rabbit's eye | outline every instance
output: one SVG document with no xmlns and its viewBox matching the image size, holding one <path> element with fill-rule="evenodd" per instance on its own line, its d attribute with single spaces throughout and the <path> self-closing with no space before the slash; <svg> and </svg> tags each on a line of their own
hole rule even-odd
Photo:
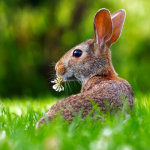
<svg viewBox="0 0 150 150">
<path fill-rule="evenodd" d="M 80 57 L 82 55 L 82 51 L 80 49 L 76 49 L 75 51 L 74 49 L 73 56 L 76 57 Z"/>
</svg>

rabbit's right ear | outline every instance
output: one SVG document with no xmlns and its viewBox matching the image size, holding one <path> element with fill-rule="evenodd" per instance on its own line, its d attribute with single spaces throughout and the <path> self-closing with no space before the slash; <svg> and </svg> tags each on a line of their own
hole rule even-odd
<svg viewBox="0 0 150 150">
<path fill-rule="evenodd" d="M 118 40 L 119 37 L 121 33 L 125 18 L 126 12 L 125 14 L 125 10 L 122 9 L 117 11 L 111 15 L 113 26 L 113 31 L 111 39 L 107 42 L 108 47 L 109 46 Z"/>
<path fill-rule="evenodd" d="M 105 43 L 110 40 L 110 39 L 112 35 L 112 23 L 111 16 L 109 10 L 105 9 L 100 9 L 96 14 L 94 20 L 94 40 L 96 48 L 96 53 L 103 53 L 105 49 Z"/>
</svg>

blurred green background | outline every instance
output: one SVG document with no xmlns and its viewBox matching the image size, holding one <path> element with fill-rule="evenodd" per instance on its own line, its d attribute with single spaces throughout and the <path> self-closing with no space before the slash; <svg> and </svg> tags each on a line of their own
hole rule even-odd
<svg viewBox="0 0 150 150">
<path fill-rule="evenodd" d="M 119 76 L 129 81 L 133 88 L 135 93 L 138 92 L 146 93 L 150 91 L 150 82 L 149 80 L 150 70 L 150 19 L 149 15 L 150 11 L 149 7 L 150 5 L 150 0 L 92 0 L 48 0 L 1 0 L 0 3 L 0 97 L 28 96 L 32 96 L 34 97 L 52 94 L 56 96 L 61 94 L 54 91 L 50 82 L 55 76 L 54 66 L 54 62 L 56 63 L 64 53 L 74 46 L 90 38 L 94 37 L 93 21 L 95 13 L 101 8 L 107 8 L 112 13 L 120 9 L 126 9 L 126 18 L 120 39 L 111 47 L 113 64 Z M 70 86 L 72 90 L 68 90 L 67 94 L 76 93 L 81 89 L 77 83 Z"/>
</svg>

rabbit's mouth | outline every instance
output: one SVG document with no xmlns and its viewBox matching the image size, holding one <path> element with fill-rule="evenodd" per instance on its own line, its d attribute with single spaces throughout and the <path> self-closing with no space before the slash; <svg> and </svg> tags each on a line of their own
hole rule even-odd
<svg viewBox="0 0 150 150">
<path fill-rule="evenodd" d="M 70 77 L 67 77 L 66 80 L 68 81 L 75 81 L 76 79 L 74 75 Z"/>
<path fill-rule="evenodd" d="M 60 78 L 62 78 L 66 81 L 73 81 L 77 80 L 75 76 L 73 75 L 70 76 L 66 74 L 62 76 L 57 76 Z"/>
</svg>

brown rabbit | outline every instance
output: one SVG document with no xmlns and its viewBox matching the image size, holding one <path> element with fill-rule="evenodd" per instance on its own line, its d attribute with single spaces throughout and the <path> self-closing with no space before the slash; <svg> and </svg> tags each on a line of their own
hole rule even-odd
<svg viewBox="0 0 150 150">
<path fill-rule="evenodd" d="M 106 110 L 105 101 L 108 101 L 109 104 L 115 106 L 115 108 L 122 109 L 124 102 L 121 95 L 124 95 L 128 101 L 130 108 L 132 108 L 134 100 L 133 93 L 132 89 L 130 85 L 127 81 L 123 79 L 118 77 L 116 73 L 112 64 L 110 46 L 115 42 L 116 42 L 120 35 L 123 25 L 125 17 L 125 10 L 120 10 L 111 15 L 108 9 L 100 9 L 96 14 L 94 20 L 94 39 L 90 39 L 74 47 L 65 54 L 57 63 L 55 67 L 57 76 L 66 80 L 78 80 L 82 82 L 82 86 L 81 93 L 76 95 L 72 95 L 59 101 L 51 107 L 49 111 L 46 112 L 46 115 L 49 121 L 53 119 L 61 109 L 60 115 L 65 119 L 72 121 L 74 117 L 74 112 L 80 112 L 81 108 L 83 107 L 82 117 L 87 116 L 92 109 L 92 105 L 89 100 L 92 99 L 103 112 Z M 40 124 L 45 122 L 45 118 L 44 116 L 37 122 L 37 129 Z"/>
</svg>

